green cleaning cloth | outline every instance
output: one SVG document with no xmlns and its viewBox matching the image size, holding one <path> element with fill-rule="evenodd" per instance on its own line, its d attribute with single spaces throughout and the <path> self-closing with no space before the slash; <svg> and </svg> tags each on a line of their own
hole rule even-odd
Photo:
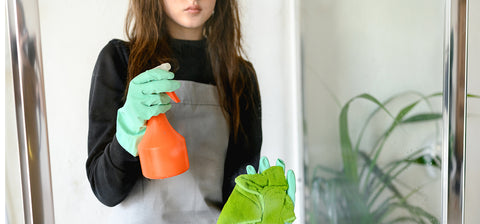
<svg viewBox="0 0 480 224">
<path fill-rule="evenodd" d="M 284 170 L 281 166 L 273 166 L 258 174 L 246 174 L 238 176 L 235 180 L 236 185 L 233 191 L 223 209 L 218 220 L 217 224 L 249 224 L 256 223 L 283 224 L 287 222 L 291 223 L 295 220 L 294 207 L 293 201 L 286 192 L 288 188 L 287 181 L 285 177 Z"/>
</svg>

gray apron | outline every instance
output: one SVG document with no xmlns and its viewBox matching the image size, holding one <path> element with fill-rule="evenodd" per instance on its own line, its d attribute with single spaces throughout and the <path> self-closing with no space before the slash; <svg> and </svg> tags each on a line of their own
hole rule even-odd
<svg viewBox="0 0 480 224">
<path fill-rule="evenodd" d="M 216 86 L 188 81 L 181 81 L 181 87 L 175 92 L 182 102 L 176 104 L 172 102 L 172 108 L 165 114 L 175 130 L 185 137 L 190 165 L 189 171 L 174 177 L 158 180 L 152 180 L 144 178 L 139 179 L 125 200 L 113 208 L 111 220 L 113 224 L 126 223 L 131 224 L 160 223 L 193 223 L 197 224 L 206 223 L 211 224 L 216 222 L 220 212 L 217 205 L 222 202 L 222 188 L 226 151 L 228 146 L 229 134 L 228 124 L 219 102 Z"/>
</svg>

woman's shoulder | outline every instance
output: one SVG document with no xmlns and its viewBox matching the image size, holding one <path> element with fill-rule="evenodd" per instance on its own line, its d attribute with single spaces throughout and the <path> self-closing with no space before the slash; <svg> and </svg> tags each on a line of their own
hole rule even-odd
<svg viewBox="0 0 480 224">
<path fill-rule="evenodd" d="M 118 39 L 112 39 L 103 47 L 99 54 L 94 68 L 93 75 L 94 79 L 102 80 L 106 83 L 110 83 L 120 81 L 118 85 L 123 85 L 127 77 L 128 59 L 129 50 L 126 42 Z"/>
<path fill-rule="evenodd" d="M 111 39 L 105 46 L 104 48 L 111 49 L 116 49 L 128 51 L 128 42 L 125 41 L 120 39 Z"/>
<path fill-rule="evenodd" d="M 240 58 L 239 68 L 241 73 L 246 76 L 252 78 L 252 77 L 256 79 L 256 73 L 253 64 L 249 61 L 243 58 Z"/>
<path fill-rule="evenodd" d="M 128 62 L 128 58 L 129 52 L 128 42 L 118 39 L 112 39 L 104 46 L 99 55 L 99 58 L 106 58 L 120 60 L 126 63 Z"/>
<path fill-rule="evenodd" d="M 252 63 L 249 61 L 242 58 L 241 60 L 240 58 L 240 72 L 244 78 L 246 82 L 246 86 L 248 91 L 255 92 L 259 92 L 259 87 L 258 78 L 254 67 Z"/>
<path fill-rule="evenodd" d="M 242 74 L 245 86 L 244 92 L 245 90 L 248 93 L 243 95 L 253 97 L 252 99 L 255 104 L 259 104 L 260 102 L 260 95 L 259 84 L 256 72 L 252 63 L 249 61 L 245 59 L 241 58 L 240 61 L 239 65 L 240 73 Z"/>
</svg>

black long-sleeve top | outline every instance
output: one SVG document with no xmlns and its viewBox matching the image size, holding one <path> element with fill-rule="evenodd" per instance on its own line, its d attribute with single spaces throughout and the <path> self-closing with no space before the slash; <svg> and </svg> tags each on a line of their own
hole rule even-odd
<svg viewBox="0 0 480 224">
<path fill-rule="evenodd" d="M 103 48 L 98 57 L 92 76 L 89 103 L 88 157 L 86 163 L 87 176 L 95 196 L 104 204 L 108 206 L 115 206 L 126 198 L 136 182 L 138 178 L 143 178 L 138 157 L 134 157 L 125 150 L 118 142 L 115 136 L 117 110 L 123 106 L 124 102 L 123 98 L 126 84 L 129 50 L 125 42 L 116 39 L 111 41 Z M 240 119 L 246 135 L 238 134 L 237 141 L 233 140 L 233 131 L 230 131 L 230 137 L 225 161 L 222 194 L 224 204 L 235 186 L 234 179 L 239 175 L 245 173 L 246 166 L 250 164 L 258 169 L 258 164 L 262 140 L 260 95 L 258 87 L 249 92 L 243 93 L 252 95 L 257 105 L 244 108 L 241 112 Z M 179 68 L 175 73 L 175 79 L 192 81 L 209 84 L 215 83 L 210 67 L 207 62 L 205 40 L 198 41 L 172 40 L 171 45 L 174 57 L 178 62 Z M 251 86 L 258 86 L 255 74 L 246 74 L 253 76 L 248 79 L 255 83 Z M 240 100 L 240 105 L 246 104 Z"/>
</svg>

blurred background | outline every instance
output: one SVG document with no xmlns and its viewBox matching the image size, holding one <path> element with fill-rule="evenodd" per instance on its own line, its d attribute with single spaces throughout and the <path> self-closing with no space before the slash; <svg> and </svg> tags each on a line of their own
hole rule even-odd
<svg viewBox="0 0 480 224">
<path fill-rule="evenodd" d="M 362 173 L 358 187 L 368 192 L 360 196 L 367 196 L 371 215 L 385 215 L 381 223 L 408 217 L 403 223 L 423 223 L 416 218 L 432 216 L 441 221 L 441 177 L 439 168 L 428 162 L 397 165 L 398 161 L 414 160 L 419 161 L 441 156 L 442 144 L 442 119 L 434 119 L 434 115 L 442 112 L 442 96 L 428 96 L 443 91 L 443 55 L 445 12 L 445 2 L 434 0 L 410 1 L 380 1 L 374 0 L 356 1 L 302 0 L 301 5 L 302 68 L 305 129 L 306 181 L 306 210 L 308 223 L 351 223 L 348 216 L 360 211 L 351 204 L 346 206 L 344 192 L 350 189 L 342 180 L 345 176 L 337 173 L 349 160 L 342 152 L 340 141 L 341 131 L 339 127 L 340 114 L 350 100 L 361 94 L 369 94 L 382 103 L 391 115 L 382 110 L 376 111 L 379 106 L 371 100 L 363 98 L 353 100 L 349 107 L 348 119 L 349 123 L 348 132 L 352 141 L 365 155 L 359 153 L 360 161 L 356 166 Z M 474 162 L 479 154 L 479 143 L 476 137 L 480 131 L 480 100 L 468 97 L 467 126 L 466 223 L 476 223 L 480 221 L 480 216 L 476 211 L 480 208 L 478 188 L 478 163 Z M 479 95 L 480 87 L 479 67 L 480 27 L 478 13 L 480 6 L 478 1 L 470 1 L 470 11 L 468 37 L 468 92 Z M 429 113 L 431 117 L 422 121 L 402 123 L 389 131 L 394 117 L 417 100 L 421 100 L 404 118 Z M 427 214 L 412 214 L 413 207 Z M 402 199 L 408 199 L 409 205 L 398 205 Z M 385 203 L 391 197 L 396 198 L 389 201 L 394 203 Z M 375 166 L 376 171 L 369 172 Z"/>
</svg>

